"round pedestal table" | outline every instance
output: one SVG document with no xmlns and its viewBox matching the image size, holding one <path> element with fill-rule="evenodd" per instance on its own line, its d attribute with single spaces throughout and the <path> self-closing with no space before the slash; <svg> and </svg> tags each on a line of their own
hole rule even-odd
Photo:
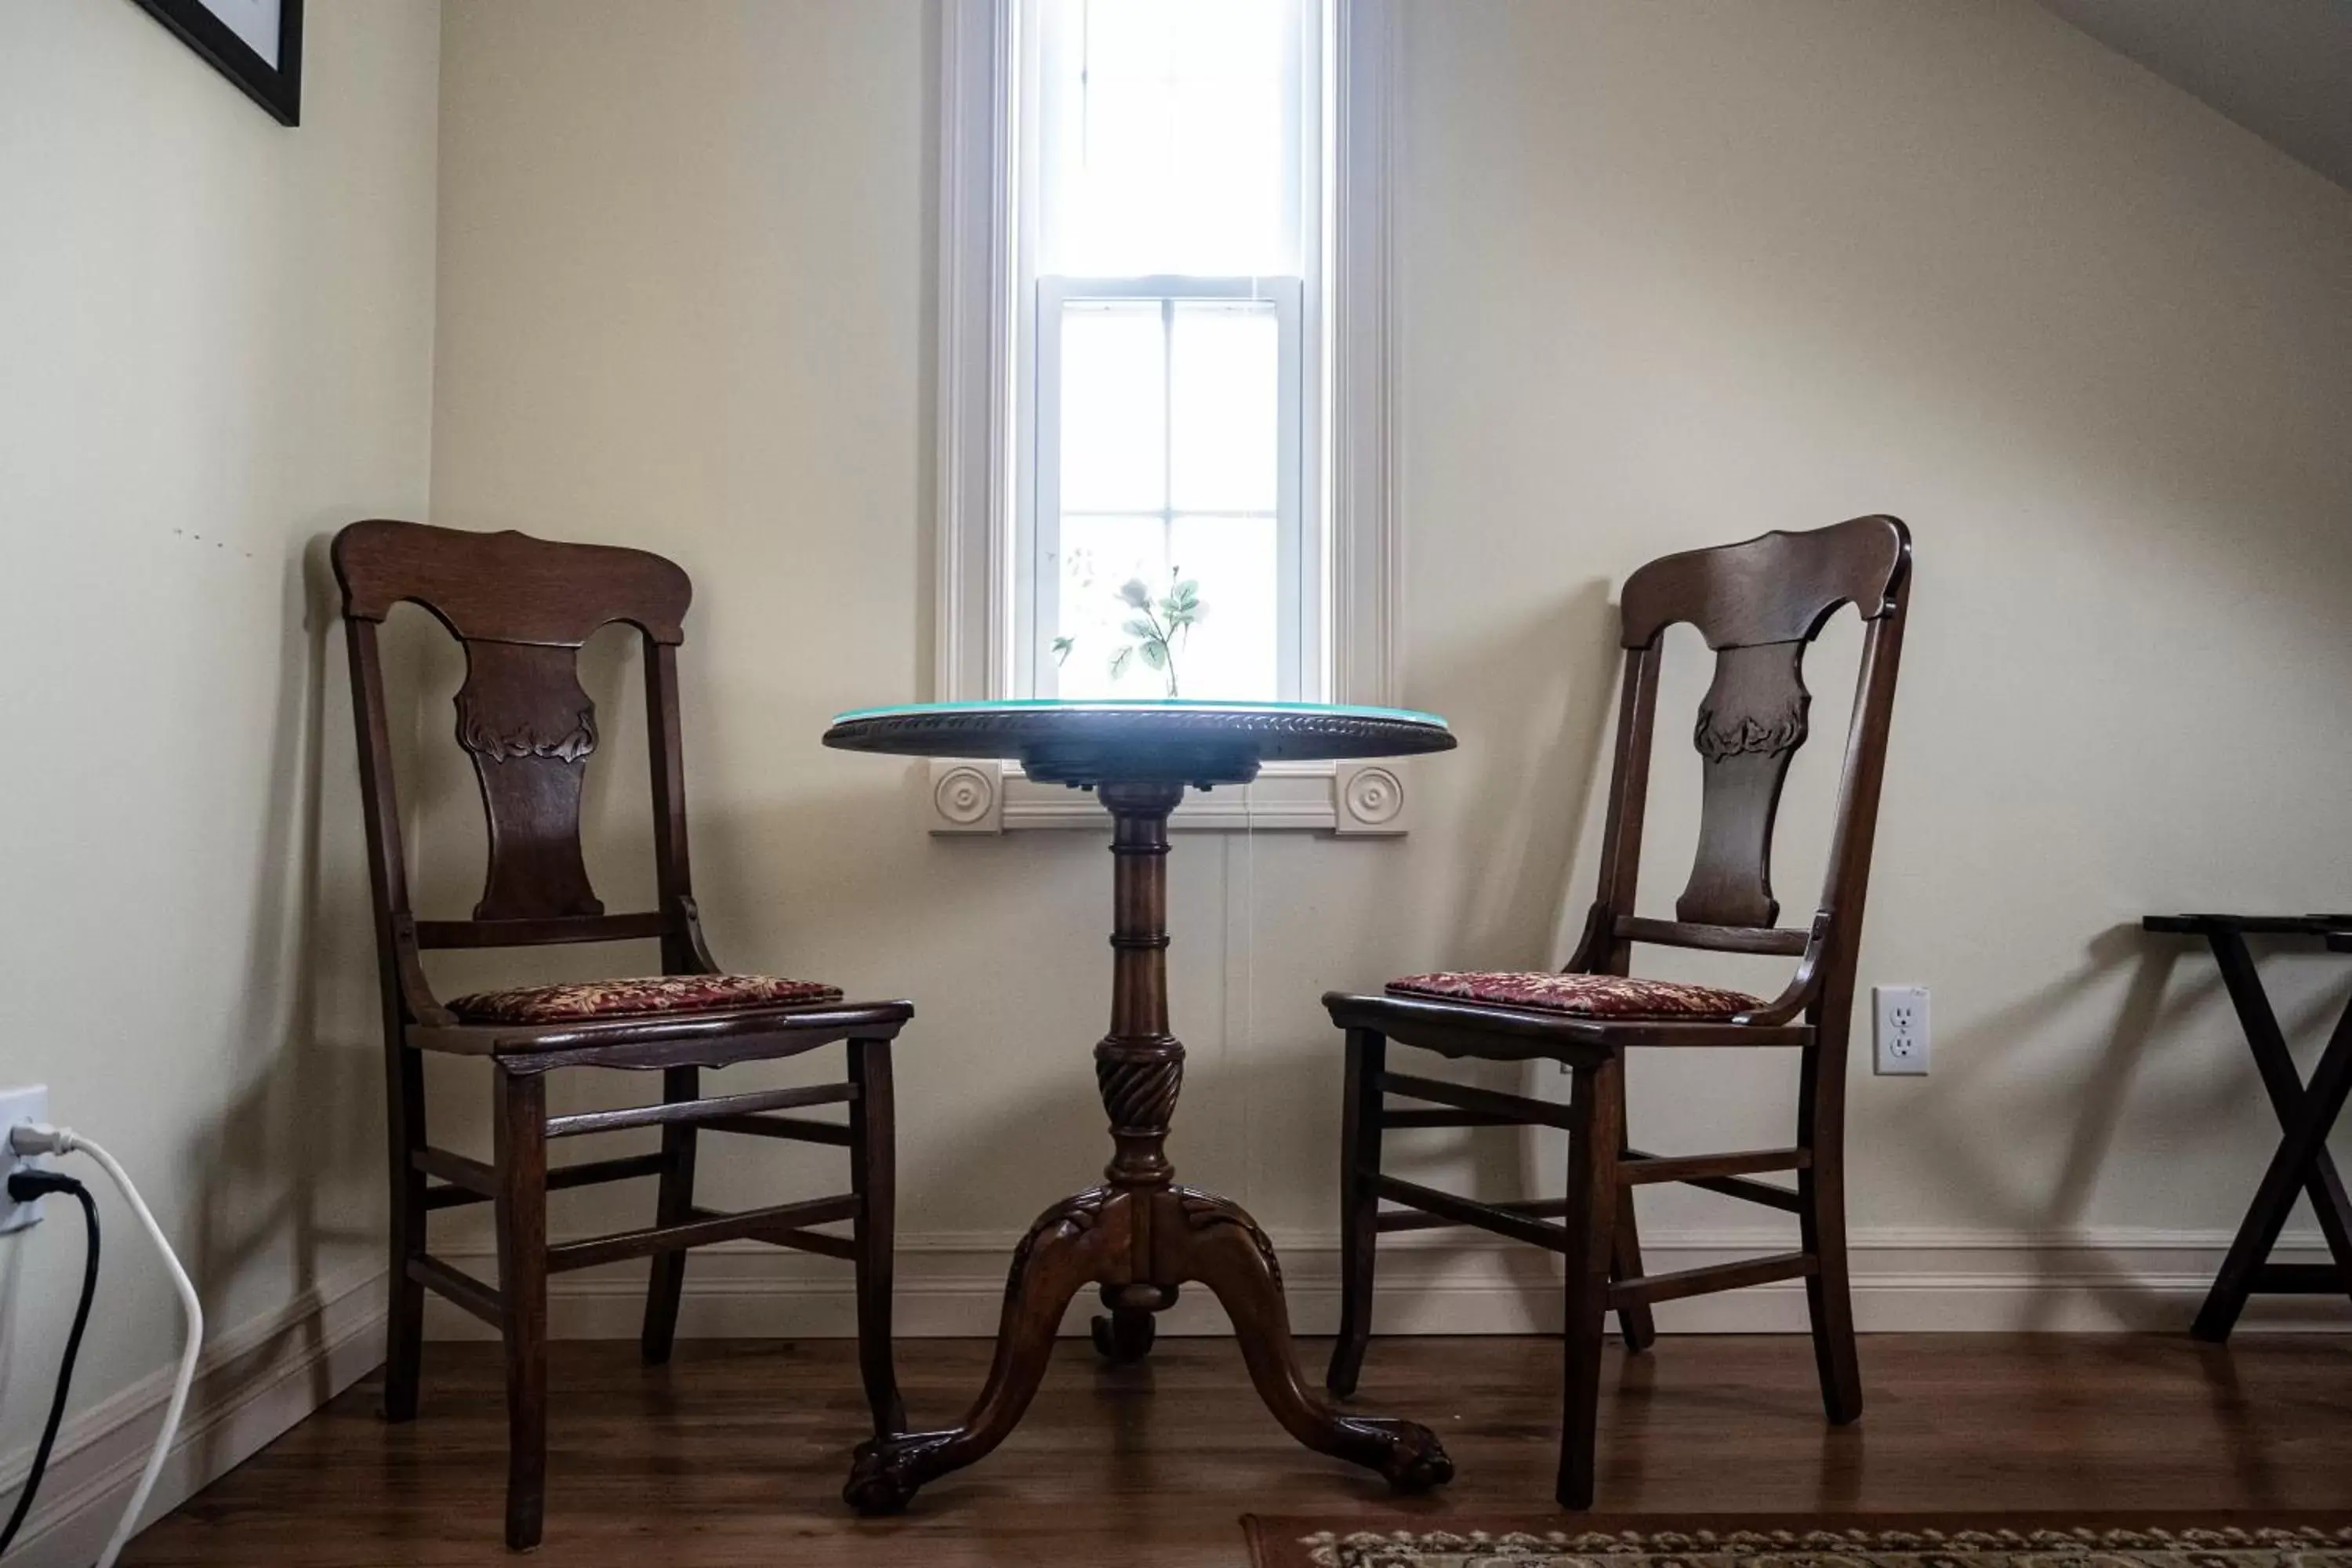
<svg viewBox="0 0 2352 1568">
<path fill-rule="evenodd" d="M 1093 790 L 1113 821 L 1114 914 L 1111 1029 L 1094 1049 L 1096 1077 L 1115 1150 L 1102 1184 L 1051 1205 L 1014 1250 L 992 1364 L 979 1398 L 958 1427 L 877 1438 L 857 1449 L 844 1498 L 865 1513 L 899 1510 L 927 1481 L 982 1459 L 1015 1427 L 1041 1381 L 1066 1305 L 1080 1289 L 1097 1286 L 1109 1315 L 1095 1321 L 1096 1345 L 1114 1363 L 1141 1357 L 1152 1342 L 1152 1315 L 1175 1301 L 1181 1285 L 1198 1282 L 1214 1293 L 1230 1316 L 1255 1389 L 1283 1426 L 1307 1447 L 1378 1470 L 1398 1489 L 1419 1489 L 1451 1479 L 1453 1468 L 1433 1433 L 1412 1422 L 1339 1413 L 1309 1388 L 1296 1360 L 1278 1266 L 1269 1239 L 1248 1215 L 1224 1196 L 1177 1184 L 1164 1148 L 1181 1084 L 1184 1048 L 1170 1031 L 1165 965 L 1167 822 L 1187 789 L 1248 784 L 1265 762 L 1384 757 L 1451 750 L 1455 741 L 1441 719 L 1409 711 L 1331 705 L 1033 701 L 932 704 L 843 713 L 823 737 L 828 747 L 911 756 L 1018 759 L 1031 778 Z"/>
</svg>

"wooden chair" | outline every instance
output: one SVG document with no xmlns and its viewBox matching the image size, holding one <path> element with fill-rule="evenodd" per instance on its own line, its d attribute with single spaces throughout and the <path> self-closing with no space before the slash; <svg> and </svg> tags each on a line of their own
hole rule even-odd
<svg viewBox="0 0 2352 1568">
<path fill-rule="evenodd" d="M 1604 1315 L 1612 1307 L 1633 1350 L 1652 1343 L 1654 1302 L 1792 1278 L 1805 1279 L 1824 1405 L 1832 1424 L 1855 1420 L 1863 1405 L 1848 1289 L 1842 1149 L 1847 1036 L 1867 879 L 1909 582 L 1909 533 L 1897 519 L 1870 516 L 1821 530 L 1666 556 L 1636 571 L 1622 591 L 1621 642 L 1627 654 L 1599 884 L 1580 945 L 1564 974 L 1444 973 L 1394 981 L 1381 995 L 1326 994 L 1325 1006 L 1348 1037 L 1343 1148 L 1343 1321 L 1327 1381 L 1335 1395 L 1353 1392 L 1369 1339 L 1376 1239 L 1384 1231 L 1470 1225 L 1559 1253 L 1566 1258 L 1564 1419 L 1556 1497 L 1564 1508 L 1593 1502 L 1595 1425 Z M 1802 1052 L 1795 1146 L 1726 1154 L 1656 1155 L 1628 1147 L 1622 1069 L 1625 1052 L 1641 1047 L 1787 1047 Z M 1769 874 L 1773 826 L 1787 767 L 1809 730 L 1801 658 L 1835 609 L 1853 602 L 1866 626 L 1823 894 L 1807 930 L 1781 929 Z M 1705 773 L 1696 863 L 1672 921 L 1641 918 L 1634 908 L 1663 634 L 1675 622 L 1692 622 L 1716 654 L 1715 674 L 1694 731 Z M 1485 1205 L 1381 1173 L 1381 1136 L 1389 1127 L 1553 1126 L 1571 1135 L 1566 1200 Z M 1798 1215 L 1801 1245 L 1786 1254 L 1659 1275 L 1643 1273 L 1631 1194 L 1637 1185 L 1672 1180 Z M 1771 1002 L 1719 988 L 1625 978 L 1634 943 L 1797 958 L 1794 978 Z M 1390 1041 L 1458 1058 L 1559 1060 L 1574 1074 L 1567 1105 L 1394 1072 L 1385 1063 Z M 1794 1190 L 1752 1178 L 1779 1170 L 1796 1173 Z M 1390 1094 L 1444 1109 L 1391 1110 Z"/>
<path fill-rule="evenodd" d="M 342 529 L 331 550 L 347 630 L 383 1003 L 388 1083 L 392 1294 L 383 1405 L 387 1420 L 408 1421 L 416 1413 L 424 1290 L 429 1288 L 499 1329 L 504 1342 L 509 1434 L 506 1541 L 519 1550 L 540 1541 L 544 1506 L 547 1280 L 550 1273 L 651 1255 L 641 1349 L 648 1364 L 670 1355 L 688 1247 L 745 1237 L 850 1260 L 856 1271 L 861 1372 L 877 1436 L 904 1428 L 890 1347 L 894 1164 L 890 1043 L 913 1012 L 906 1002 L 848 1004 L 829 985 L 720 973 L 704 943 L 689 877 L 676 657 L 691 584 L 674 563 L 643 552 L 373 520 Z M 410 910 L 377 637 L 378 624 L 403 600 L 425 606 L 465 646 L 467 675 L 457 698 L 456 741 L 470 754 L 489 826 L 487 884 L 468 921 L 416 920 Z M 594 708 L 576 679 L 577 649 L 597 628 L 617 620 L 642 633 L 648 710 L 657 908 L 608 915 L 588 884 L 579 816 L 586 764 L 598 742 Z M 740 1213 L 712 1213 L 692 1198 L 699 1129 L 845 1147 L 850 1158 L 849 1193 Z M 657 940 L 660 976 L 436 998 L 423 971 L 424 950 Z M 494 1083 L 494 1160 L 484 1164 L 426 1141 L 422 1061 L 431 1052 L 488 1059 Z M 548 1190 L 656 1177 L 656 1225 L 593 1239 L 549 1244 L 544 1218 Z M 699 1069 L 790 1057 L 835 1041 L 848 1042 L 845 1082 L 704 1098 Z M 546 1075 L 572 1066 L 660 1072 L 660 1104 L 549 1117 Z M 483 1201 L 494 1203 L 500 1279 L 494 1289 L 426 1251 L 426 1216 L 434 1210 Z M 550 1168 L 550 1141 L 635 1128 L 659 1128 L 659 1150 Z M 784 1109 L 845 1104 L 846 1124 L 772 1114 Z M 847 1237 L 811 1227 L 846 1219 Z"/>
</svg>

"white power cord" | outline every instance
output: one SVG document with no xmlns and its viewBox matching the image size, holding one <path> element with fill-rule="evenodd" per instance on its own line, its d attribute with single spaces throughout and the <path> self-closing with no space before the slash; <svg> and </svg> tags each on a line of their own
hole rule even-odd
<svg viewBox="0 0 2352 1568">
<path fill-rule="evenodd" d="M 155 1218 L 122 1165 L 102 1146 L 73 1131 L 38 1123 L 19 1123 L 8 1131 L 10 1151 L 21 1156 L 80 1152 L 103 1169 L 141 1222 L 161 1255 L 181 1300 L 185 1321 L 185 1341 L 168 1406 L 139 1482 L 95 1568 L 111 1568 L 137 1528 L 184 1415 L 203 1342 L 203 1312 L 195 1289 Z"/>
</svg>

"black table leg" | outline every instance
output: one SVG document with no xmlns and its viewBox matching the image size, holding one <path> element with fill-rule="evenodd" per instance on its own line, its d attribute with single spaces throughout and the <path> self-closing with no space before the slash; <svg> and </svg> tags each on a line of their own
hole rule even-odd
<svg viewBox="0 0 2352 1568">
<path fill-rule="evenodd" d="M 2352 1290 L 2352 1205 L 2325 1142 L 2352 1089 L 2352 1005 L 2347 1005 L 2307 1086 L 2301 1081 L 2241 932 L 2217 928 L 2207 933 L 2259 1071 L 2284 1133 L 2191 1331 L 2194 1337 L 2216 1342 L 2226 1341 L 2252 1292 L 2259 1289 Z M 2267 1261 L 2299 1192 L 2309 1194 L 2334 1263 L 2333 1269 L 2270 1265 Z"/>
</svg>

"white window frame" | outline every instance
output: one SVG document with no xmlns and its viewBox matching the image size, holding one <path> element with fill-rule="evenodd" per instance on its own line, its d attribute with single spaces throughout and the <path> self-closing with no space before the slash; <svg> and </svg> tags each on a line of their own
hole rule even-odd
<svg viewBox="0 0 2352 1568">
<path fill-rule="evenodd" d="M 942 0 L 939 405 L 934 700 L 998 700 L 1024 689 L 1020 649 L 1032 644 L 1016 584 L 1029 563 L 1015 452 L 1036 412 L 1022 407 L 1023 237 L 1014 221 L 1025 129 L 1016 121 L 1024 48 L 1021 0 Z M 1330 149 L 1321 192 L 1320 300 L 1299 300 L 1292 318 L 1307 342 L 1299 362 L 1322 377 L 1319 398 L 1298 389 L 1297 521 L 1312 544 L 1292 557 L 1321 567 L 1301 624 L 1298 685 L 1337 703 L 1399 704 L 1399 578 L 1390 454 L 1393 346 L 1390 205 L 1396 0 L 1328 0 L 1319 139 Z M 1384 763 L 1270 764 L 1253 785 L 1190 795 L 1171 824 L 1177 828 L 1312 830 L 1348 836 L 1396 836 L 1408 827 L 1408 769 Z M 1092 801 L 995 762 L 940 762 L 933 765 L 927 824 L 934 833 L 992 833 L 1032 827 L 1099 827 L 1102 814 Z M 1204 280 L 1146 279 L 1152 287 Z"/>
</svg>

